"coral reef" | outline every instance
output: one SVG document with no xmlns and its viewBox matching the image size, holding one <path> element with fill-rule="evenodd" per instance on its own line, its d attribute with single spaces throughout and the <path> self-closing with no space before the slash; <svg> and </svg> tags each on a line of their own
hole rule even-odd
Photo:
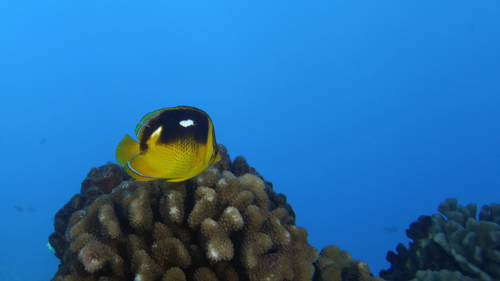
<svg viewBox="0 0 500 281">
<path fill-rule="evenodd" d="M 192 280 L 196 281 L 213 280 L 230 281 L 245 280 L 298 280 L 359 281 L 378 280 L 370 276 L 367 264 L 353 259 L 343 250 L 341 255 L 336 254 L 335 246 L 326 247 L 318 260 L 318 251 L 307 243 L 308 232 L 303 228 L 295 226 L 295 214 L 283 194 L 274 193 L 273 186 L 248 165 L 244 157 L 238 156 L 232 163 L 225 147 L 218 145 L 222 160 L 195 178 L 182 182 L 173 183 L 162 180 L 141 182 L 132 180 L 115 164 L 111 163 L 91 171 L 82 184 L 81 193 L 76 195 L 55 215 L 55 232 L 48 238 L 61 263 L 53 281 L 89 280 L 180 281 Z"/>
<path fill-rule="evenodd" d="M 388 252 L 387 259 L 391 264 L 391 269 L 380 271 L 380 276 L 385 279 L 398 281 L 407 280 L 482 280 L 486 281 L 493 280 L 500 280 L 500 204 L 483 205 L 477 216 L 477 207 L 474 203 L 461 207 L 456 199 L 450 198 L 439 205 L 438 210 L 441 214 L 436 214 L 432 216 L 421 216 L 416 222 L 412 223 L 406 233 L 409 238 L 413 240 L 407 249 L 403 244 L 399 244 L 396 249 L 397 254 L 392 251 Z"/>
<path fill-rule="evenodd" d="M 461 272 L 457 271 L 451 271 L 444 269 L 443 269 L 439 271 L 423 270 L 418 270 L 415 275 L 415 278 L 411 280 L 414 281 L 473 281 L 474 279 L 470 277 L 466 276 L 463 276 Z"/>
<path fill-rule="evenodd" d="M 110 194 L 113 188 L 117 186 L 123 179 L 123 174 L 124 174 L 119 166 L 112 163 L 108 161 L 108 164 L 97 168 L 92 168 L 88 175 L 83 181 L 81 185 L 81 194 L 85 195 L 89 199 L 93 200 L 102 194 Z"/>
<path fill-rule="evenodd" d="M 311 262 L 316 259 L 316 250 L 308 245 L 306 236 L 294 235 L 298 228 L 289 223 L 295 221 L 283 207 L 275 207 L 284 203 L 269 204 L 264 181 L 256 175 L 248 174 L 249 169 L 244 157 L 236 170 L 245 172 L 238 178 L 228 171 L 232 166 L 226 155 L 222 172 L 213 167 L 194 179 L 181 183 L 169 183 L 165 181 L 139 182 L 124 180 L 120 166 L 109 164 L 92 170 L 82 184 L 81 194 L 77 194 L 56 214 L 55 229 L 49 240 L 62 264 L 53 280 L 165 280 L 246 279 L 259 280 L 264 276 L 270 275 L 290 277 L 302 270 L 305 263 L 312 275 L 313 269 Z M 298 253 L 311 253 L 307 261 Z M 249 276 L 240 276 L 243 269 Z"/>
<path fill-rule="evenodd" d="M 337 281 L 341 280 L 346 281 L 354 280 L 359 281 L 375 281 L 379 280 L 382 281 L 383 279 L 371 276 L 369 266 L 364 262 L 352 259 L 350 254 L 346 251 L 343 251 L 338 247 L 334 245 L 329 245 L 331 246 L 324 247 L 315 263 L 317 273 L 314 280 L 333 281 Z"/>
</svg>

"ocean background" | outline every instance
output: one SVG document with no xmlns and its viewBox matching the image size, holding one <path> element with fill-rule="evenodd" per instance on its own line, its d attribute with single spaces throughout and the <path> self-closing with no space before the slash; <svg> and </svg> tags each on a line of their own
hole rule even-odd
<svg viewBox="0 0 500 281">
<path fill-rule="evenodd" d="M 57 270 L 58 261 L 47 247 L 55 213 L 77 192 L 90 169 L 114 160 L 115 148 L 126 133 L 133 135 L 134 127 L 146 113 L 160 108 L 187 105 L 201 108 L 210 115 L 215 125 L 217 141 L 226 146 L 232 158 L 241 155 L 267 179 L 273 183 L 276 192 L 285 194 L 297 215 L 296 225 L 307 228 L 310 244 L 319 249 L 332 243 L 350 252 L 354 258 L 366 261 L 375 275 L 390 266 L 384 257 L 400 243 L 408 244 L 404 230 L 420 216 L 437 213 L 437 206 L 449 197 L 457 198 L 462 205 L 500 203 L 500 1 L 286 1 L 282 0 L 248 1 L 61 1 L 17 0 L 0 2 L 0 125 L 1 129 L 0 280 L 50 280 Z"/>
</svg>

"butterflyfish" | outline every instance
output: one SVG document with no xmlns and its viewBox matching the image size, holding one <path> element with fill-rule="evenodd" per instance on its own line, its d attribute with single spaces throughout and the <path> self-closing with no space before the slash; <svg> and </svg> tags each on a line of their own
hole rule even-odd
<svg viewBox="0 0 500 281">
<path fill-rule="evenodd" d="M 130 176 L 139 181 L 148 181 L 162 178 L 174 182 L 187 180 L 203 172 L 213 164 L 218 162 L 220 158 L 215 137 L 214 127 L 211 118 L 203 111 L 193 107 L 180 106 L 176 107 L 160 109 L 145 115 L 136 127 L 135 132 L 138 142 L 127 134 L 116 148 L 116 157 L 118 162 Z"/>
</svg>

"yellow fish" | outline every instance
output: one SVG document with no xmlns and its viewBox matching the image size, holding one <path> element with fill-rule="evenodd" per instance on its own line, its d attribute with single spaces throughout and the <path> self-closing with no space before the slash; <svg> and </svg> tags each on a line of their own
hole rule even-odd
<svg viewBox="0 0 500 281">
<path fill-rule="evenodd" d="M 145 115 L 135 129 L 135 133 L 139 141 L 139 143 L 127 134 L 119 144 L 116 150 L 116 158 L 120 165 L 124 166 L 126 172 L 135 179 L 139 181 L 155 180 L 161 178 L 174 182 L 184 181 L 201 173 L 213 164 L 220 160 L 212 120 L 203 110 L 186 106 L 177 107 L 160 109 Z"/>
</svg>

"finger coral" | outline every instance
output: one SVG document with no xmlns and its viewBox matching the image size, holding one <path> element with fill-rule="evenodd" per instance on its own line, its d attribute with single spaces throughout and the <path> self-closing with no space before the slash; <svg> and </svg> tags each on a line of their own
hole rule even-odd
<svg viewBox="0 0 500 281">
<path fill-rule="evenodd" d="M 496 204 L 485 205 L 477 213 L 477 206 L 473 204 L 461 207 L 456 199 L 450 198 L 439 205 L 438 210 L 441 214 L 436 214 L 432 216 L 421 216 L 416 222 L 412 223 L 407 231 L 407 236 L 413 240 L 408 249 L 401 243 L 396 248 L 397 254 L 391 251 L 387 254 L 387 259 L 391 264 L 391 269 L 381 272 L 380 276 L 387 280 L 423 280 L 500 280 L 500 205 Z"/>
<path fill-rule="evenodd" d="M 383 279 L 371 276 L 369 268 L 365 262 L 353 259 L 352 259 L 350 254 L 346 251 L 342 251 L 338 246 L 331 245 L 323 248 L 318 258 L 315 263 L 316 270 L 318 271 L 318 276 L 320 280 L 327 281 L 382 281 Z"/>
<path fill-rule="evenodd" d="M 109 163 L 105 166 L 91 171 L 80 194 L 74 197 L 56 214 L 55 231 L 49 239 L 62 263 L 53 280 L 135 280 L 146 281 L 175 280 L 218 280 L 227 281 L 250 280 L 312 280 L 315 273 L 314 263 L 318 257 L 318 251 L 308 244 L 306 229 L 294 225 L 295 215 L 284 195 L 275 193 L 271 183 L 266 181 L 239 156 L 235 163 L 231 163 L 226 149 L 220 146 L 223 161 L 194 178 L 183 182 L 173 183 L 162 180 L 139 182 L 129 179 L 117 165 Z"/>
</svg>

